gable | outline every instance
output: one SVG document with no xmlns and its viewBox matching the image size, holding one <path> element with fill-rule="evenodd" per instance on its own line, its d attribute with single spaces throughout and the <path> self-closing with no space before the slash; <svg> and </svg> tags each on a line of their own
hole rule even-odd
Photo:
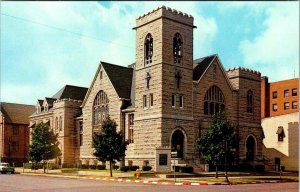
<svg viewBox="0 0 300 192">
<path fill-rule="evenodd" d="M 83 102 L 82 107 L 84 107 L 91 92 L 96 83 L 100 76 L 100 72 L 102 71 L 103 78 L 105 73 L 106 77 L 107 75 L 108 80 L 113 87 L 112 87 L 119 98 L 121 98 L 130 99 L 131 95 L 132 78 L 133 70 L 132 68 L 129 68 L 116 65 L 104 62 L 100 62 L 99 66 L 92 82 L 91 85 L 88 90 Z"/>
<path fill-rule="evenodd" d="M 211 59 L 204 64 L 207 65 L 205 69 L 202 73 L 202 74 L 198 80 L 196 80 L 198 84 L 199 83 L 200 83 L 203 78 L 204 80 L 204 76 L 206 76 L 208 78 L 220 81 L 226 81 L 227 84 L 232 91 L 233 89 L 233 88 L 229 80 L 221 62 L 219 59 L 218 55 L 214 55 L 214 57 L 208 57 Z M 216 74 L 214 74 L 214 72 L 216 69 Z M 208 65 L 207 63 L 210 61 L 210 62 Z M 215 70 L 214 68 L 215 66 Z"/>
</svg>

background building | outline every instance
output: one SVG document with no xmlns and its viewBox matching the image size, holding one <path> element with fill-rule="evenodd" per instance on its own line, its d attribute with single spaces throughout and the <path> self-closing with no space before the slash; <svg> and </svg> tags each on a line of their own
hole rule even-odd
<svg viewBox="0 0 300 192">
<path fill-rule="evenodd" d="M 34 106 L 30 105 L 19 104 L 11 103 L 7 103 L 1 102 L 0 105 L 0 111 L 1 109 L 0 118 L 0 162 L 7 162 L 16 166 L 21 166 L 23 162 L 28 162 L 27 157 L 29 141 L 29 127 L 28 129 L 29 121 L 29 116 L 35 111 Z"/>
<path fill-rule="evenodd" d="M 298 155 L 299 147 L 299 140 L 298 136 L 299 130 L 299 117 L 298 100 L 299 96 L 298 94 L 299 80 L 298 78 L 269 83 L 267 77 L 263 77 L 261 81 L 262 95 L 261 93 L 262 107 L 261 113 L 262 121 L 262 125 L 265 137 L 263 141 L 264 146 L 263 149 L 263 153 L 270 161 L 269 169 L 278 169 L 279 165 L 283 165 L 288 170 L 298 170 L 298 163 L 299 159 Z"/>
</svg>

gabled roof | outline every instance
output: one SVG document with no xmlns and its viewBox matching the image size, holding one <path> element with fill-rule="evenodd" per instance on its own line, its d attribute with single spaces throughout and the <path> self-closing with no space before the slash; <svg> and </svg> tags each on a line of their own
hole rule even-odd
<svg viewBox="0 0 300 192">
<path fill-rule="evenodd" d="M 37 106 L 38 104 L 41 108 L 43 105 L 44 100 L 42 100 L 38 99 Z"/>
<path fill-rule="evenodd" d="M 29 117 L 35 110 L 35 106 L 31 105 L 19 104 L 13 103 L 9 103 L 1 102 L 0 105 L 0 110 L 2 114 L 3 114 L 5 118 L 5 122 L 19 124 L 29 124 Z"/>
<path fill-rule="evenodd" d="M 194 81 L 198 81 L 203 74 L 209 66 L 212 61 L 213 61 L 216 56 L 216 54 L 214 54 L 209 56 L 208 56 L 197 59 L 193 61 L 193 79 Z"/>
<path fill-rule="evenodd" d="M 107 74 L 117 93 L 120 99 L 121 98 L 130 99 L 131 93 L 132 78 L 133 70 L 132 68 L 125 67 L 112 64 L 104 62 L 101 62 L 101 63 Z"/>
<path fill-rule="evenodd" d="M 44 101 L 50 106 L 53 106 L 53 102 L 57 100 L 56 98 L 50 98 L 46 97 Z"/>
<path fill-rule="evenodd" d="M 66 85 L 56 93 L 52 98 L 58 99 L 66 99 L 83 100 L 85 96 L 85 95 L 87 92 L 88 88 L 75 86 L 70 85 Z"/>
</svg>

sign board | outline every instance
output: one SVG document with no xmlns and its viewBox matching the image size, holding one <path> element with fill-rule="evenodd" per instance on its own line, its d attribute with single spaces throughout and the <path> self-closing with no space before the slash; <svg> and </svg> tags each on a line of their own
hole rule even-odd
<svg viewBox="0 0 300 192">
<path fill-rule="evenodd" d="M 176 158 L 177 156 L 177 151 L 173 151 L 175 152 L 171 152 L 171 158 Z"/>
<path fill-rule="evenodd" d="M 167 166 L 168 164 L 168 154 L 159 154 L 159 164 L 160 166 L 163 165 Z"/>
</svg>

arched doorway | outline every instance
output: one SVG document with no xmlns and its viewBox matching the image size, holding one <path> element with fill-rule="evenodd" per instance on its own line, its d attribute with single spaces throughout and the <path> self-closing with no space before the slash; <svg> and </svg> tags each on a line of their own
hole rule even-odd
<svg viewBox="0 0 300 192">
<path fill-rule="evenodd" d="M 250 137 L 249 135 L 246 141 L 246 160 L 249 161 L 253 161 L 255 158 L 256 142 L 253 136 L 250 135 Z"/>
<path fill-rule="evenodd" d="M 175 151 L 177 151 L 177 158 L 183 158 L 184 148 L 184 135 L 182 131 L 181 130 L 177 130 L 172 134 L 171 145 L 172 149 L 171 147 L 172 152 Z"/>
</svg>

